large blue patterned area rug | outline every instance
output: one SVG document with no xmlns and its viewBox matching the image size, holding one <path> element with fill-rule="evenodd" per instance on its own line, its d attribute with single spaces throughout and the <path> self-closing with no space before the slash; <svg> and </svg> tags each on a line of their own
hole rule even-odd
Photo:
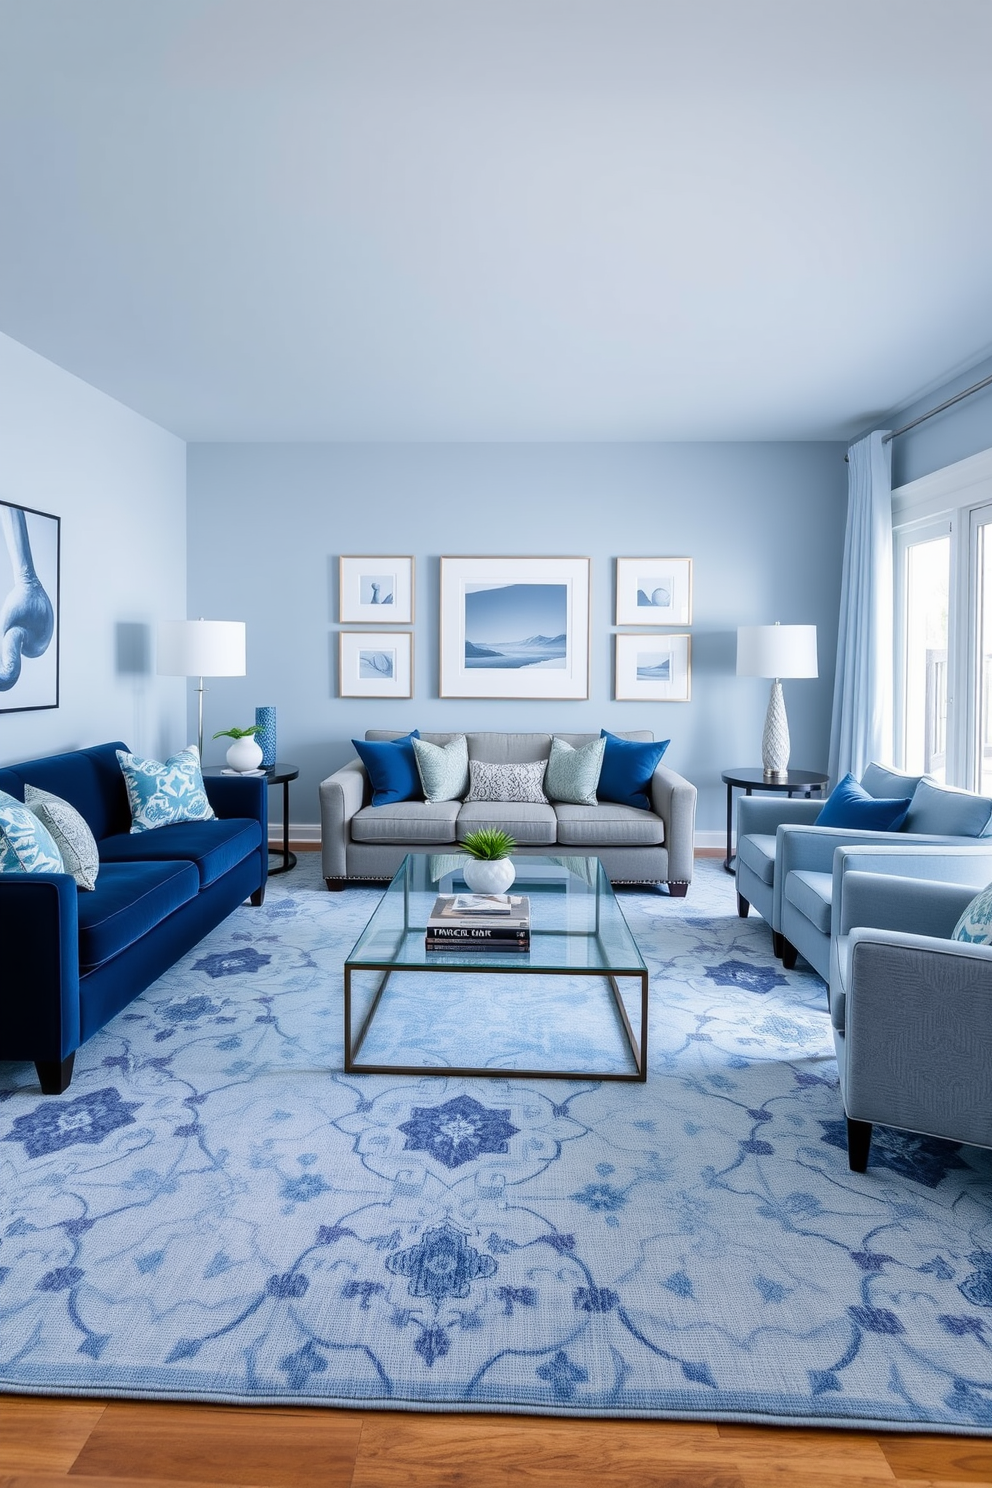
<svg viewBox="0 0 992 1488">
<path fill-rule="evenodd" d="M 379 899 L 377 887 L 326 893 L 314 853 L 292 873 L 271 882 L 263 909 L 241 908 L 79 1052 L 73 1084 L 62 1098 L 40 1097 L 29 1065 L 0 1064 L 0 1387 L 9 1391 L 239 1402 L 657 1417 L 992 1434 L 992 1154 L 877 1128 L 867 1175 L 850 1174 L 823 985 L 810 971 L 783 972 L 762 921 L 737 919 L 731 879 L 707 859 L 684 901 L 630 889 L 618 896 L 651 971 L 650 1071 L 647 1083 L 343 1074 L 342 962 Z M 599 987 L 567 978 L 484 978 L 472 989 L 454 976 L 422 975 L 380 1010 L 383 1050 L 412 1063 L 474 1048 L 477 1063 L 564 1057 L 594 1070 L 616 1033 Z"/>
</svg>

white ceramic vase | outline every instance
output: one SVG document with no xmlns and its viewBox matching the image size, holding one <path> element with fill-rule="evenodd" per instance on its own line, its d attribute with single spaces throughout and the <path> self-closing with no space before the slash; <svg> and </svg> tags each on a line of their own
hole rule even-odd
<svg viewBox="0 0 992 1488">
<path fill-rule="evenodd" d="M 469 857 L 462 870 L 465 881 L 472 892 L 482 894 L 503 894 L 509 889 L 515 879 L 515 868 L 510 858 L 486 860 Z"/>
<path fill-rule="evenodd" d="M 230 769 L 241 773 L 259 768 L 263 757 L 261 749 L 253 736 L 249 735 L 233 741 L 226 754 L 227 765 Z"/>
</svg>

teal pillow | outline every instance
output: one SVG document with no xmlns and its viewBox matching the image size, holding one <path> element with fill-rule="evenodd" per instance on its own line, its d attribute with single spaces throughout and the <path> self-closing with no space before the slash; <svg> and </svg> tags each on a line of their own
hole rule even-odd
<svg viewBox="0 0 992 1488">
<path fill-rule="evenodd" d="M 469 765 L 466 735 L 459 735 L 442 746 L 417 738 L 413 742 L 417 766 L 425 798 L 430 802 L 441 802 L 464 799 L 469 789 Z"/>
<path fill-rule="evenodd" d="M 987 833 L 992 819 L 992 799 L 972 793 L 938 785 L 928 779 L 921 779 L 912 797 L 904 828 L 907 832 L 949 836 L 981 837 Z"/>
<path fill-rule="evenodd" d="M 604 730 L 601 735 L 605 742 L 604 756 L 597 791 L 598 799 L 651 811 L 652 805 L 649 790 L 651 778 L 670 741 L 642 742 L 624 740 Z"/>
<path fill-rule="evenodd" d="M 162 762 L 139 757 L 121 750 L 116 751 L 125 781 L 132 818 L 131 833 L 137 833 L 176 823 L 215 819 L 215 814 L 206 796 L 197 748 L 191 745 Z"/>
<path fill-rule="evenodd" d="M 376 807 L 421 797 L 420 783 L 412 741 L 419 738 L 415 730 L 399 739 L 385 741 L 351 740 L 369 776 L 372 789 L 372 806 Z"/>
<path fill-rule="evenodd" d="M 815 820 L 815 825 L 853 830 L 899 831 L 903 825 L 911 802 L 909 797 L 900 799 L 878 798 L 871 795 L 860 785 L 852 774 L 848 773 L 832 791 Z"/>
<path fill-rule="evenodd" d="M 550 800 L 564 803 L 594 806 L 597 802 L 597 791 L 607 739 L 601 737 L 577 748 L 556 736 L 552 740 L 550 754 L 544 778 L 544 789 Z"/>
<path fill-rule="evenodd" d="M 5 792 L 0 791 L 0 872 L 25 873 L 64 873 L 65 867 L 57 845 L 44 825 L 29 808 Z"/>
<path fill-rule="evenodd" d="M 48 830 L 62 857 L 65 872 L 71 874 L 79 887 L 85 890 L 95 889 L 99 865 L 99 853 L 95 838 L 85 818 L 68 802 L 57 796 L 28 784 L 25 788 L 25 804 Z"/>
<path fill-rule="evenodd" d="M 959 919 L 952 933 L 952 939 L 971 943 L 992 944 L 992 883 L 979 892 L 968 904 Z"/>
</svg>

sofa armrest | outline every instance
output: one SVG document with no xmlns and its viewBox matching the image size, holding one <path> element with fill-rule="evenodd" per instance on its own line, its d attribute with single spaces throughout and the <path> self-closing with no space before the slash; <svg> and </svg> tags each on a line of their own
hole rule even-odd
<svg viewBox="0 0 992 1488">
<path fill-rule="evenodd" d="M 62 1061 L 80 1045 L 80 1021 L 77 886 L 70 874 L 8 874 L 0 875 L 0 938 L 4 959 L 0 1027 L 0 1058 Z"/>
<path fill-rule="evenodd" d="M 210 775 L 204 777 L 204 785 L 208 799 L 217 816 L 223 818 L 244 818 L 257 820 L 263 829 L 263 841 L 267 841 L 268 819 L 267 813 L 268 795 L 268 782 L 264 776 Z"/>
<path fill-rule="evenodd" d="M 342 879 L 347 876 L 347 848 L 350 837 L 350 821 L 363 806 L 369 786 L 368 776 L 360 760 L 354 759 L 321 782 L 319 790 L 321 829 L 322 869 L 323 877 Z"/>
<path fill-rule="evenodd" d="M 812 825 L 824 804 L 823 800 L 800 797 L 764 796 L 740 794 L 737 800 L 737 821 L 736 834 L 738 843 L 744 836 L 761 835 L 774 835 L 779 825 L 786 824 Z"/>
<path fill-rule="evenodd" d="M 697 790 L 693 784 L 663 763 L 658 764 L 651 779 L 651 797 L 653 810 L 663 820 L 665 828 L 665 844 L 668 855 L 668 881 L 690 883 L 693 875 L 694 830 Z"/>
<path fill-rule="evenodd" d="M 786 824 L 777 829 L 773 891 L 772 926 L 780 931 L 782 923 L 784 886 L 789 873 L 796 871 L 833 873 L 835 849 L 843 847 L 889 846 L 895 848 L 913 848 L 928 843 L 942 846 L 942 839 L 929 837 L 909 837 L 901 832 L 855 831 L 850 829 Z"/>
</svg>

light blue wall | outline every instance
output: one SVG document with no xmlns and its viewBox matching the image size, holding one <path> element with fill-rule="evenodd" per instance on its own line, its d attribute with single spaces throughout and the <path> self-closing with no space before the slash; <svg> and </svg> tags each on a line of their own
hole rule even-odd
<svg viewBox="0 0 992 1488">
<path fill-rule="evenodd" d="M 802 622 L 819 626 L 820 679 L 785 682 L 795 765 L 826 768 L 846 489 L 842 444 L 654 444 L 650 445 L 190 445 L 188 450 L 189 614 L 248 621 L 248 677 L 214 681 L 207 695 L 205 731 L 252 722 L 257 703 L 278 706 L 279 756 L 301 766 L 290 809 L 293 825 L 316 824 L 318 781 L 353 755 L 350 739 L 368 728 L 584 730 L 646 728 L 672 740 L 668 760 L 700 787 L 698 823 L 706 841 L 720 842 L 726 806 L 720 771 L 730 766 L 760 763 L 760 738 L 769 684 L 735 676 L 736 626 L 743 623 Z M 440 555 L 589 555 L 592 573 L 590 698 L 586 701 L 463 701 L 438 698 L 438 559 Z M 694 563 L 691 703 L 647 705 L 613 701 L 614 557 L 642 555 L 690 555 Z M 415 690 L 412 702 L 337 698 L 337 558 L 349 554 L 414 554 L 416 561 Z M 204 748 L 207 763 L 222 759 L 222 740 Z"/>
<path fill-rule="evenodd" d="M 992 447 L 992 384 L 893 441 L 892 477 L 895 488 L 988 448 Z M 937 406 L 949 397 L 992 374 L 992 359 L 988 359 L 938 388 L 913 404 L 901 408 L 877 423 L 876 427 L 896 428 Z"/>
</svg>

